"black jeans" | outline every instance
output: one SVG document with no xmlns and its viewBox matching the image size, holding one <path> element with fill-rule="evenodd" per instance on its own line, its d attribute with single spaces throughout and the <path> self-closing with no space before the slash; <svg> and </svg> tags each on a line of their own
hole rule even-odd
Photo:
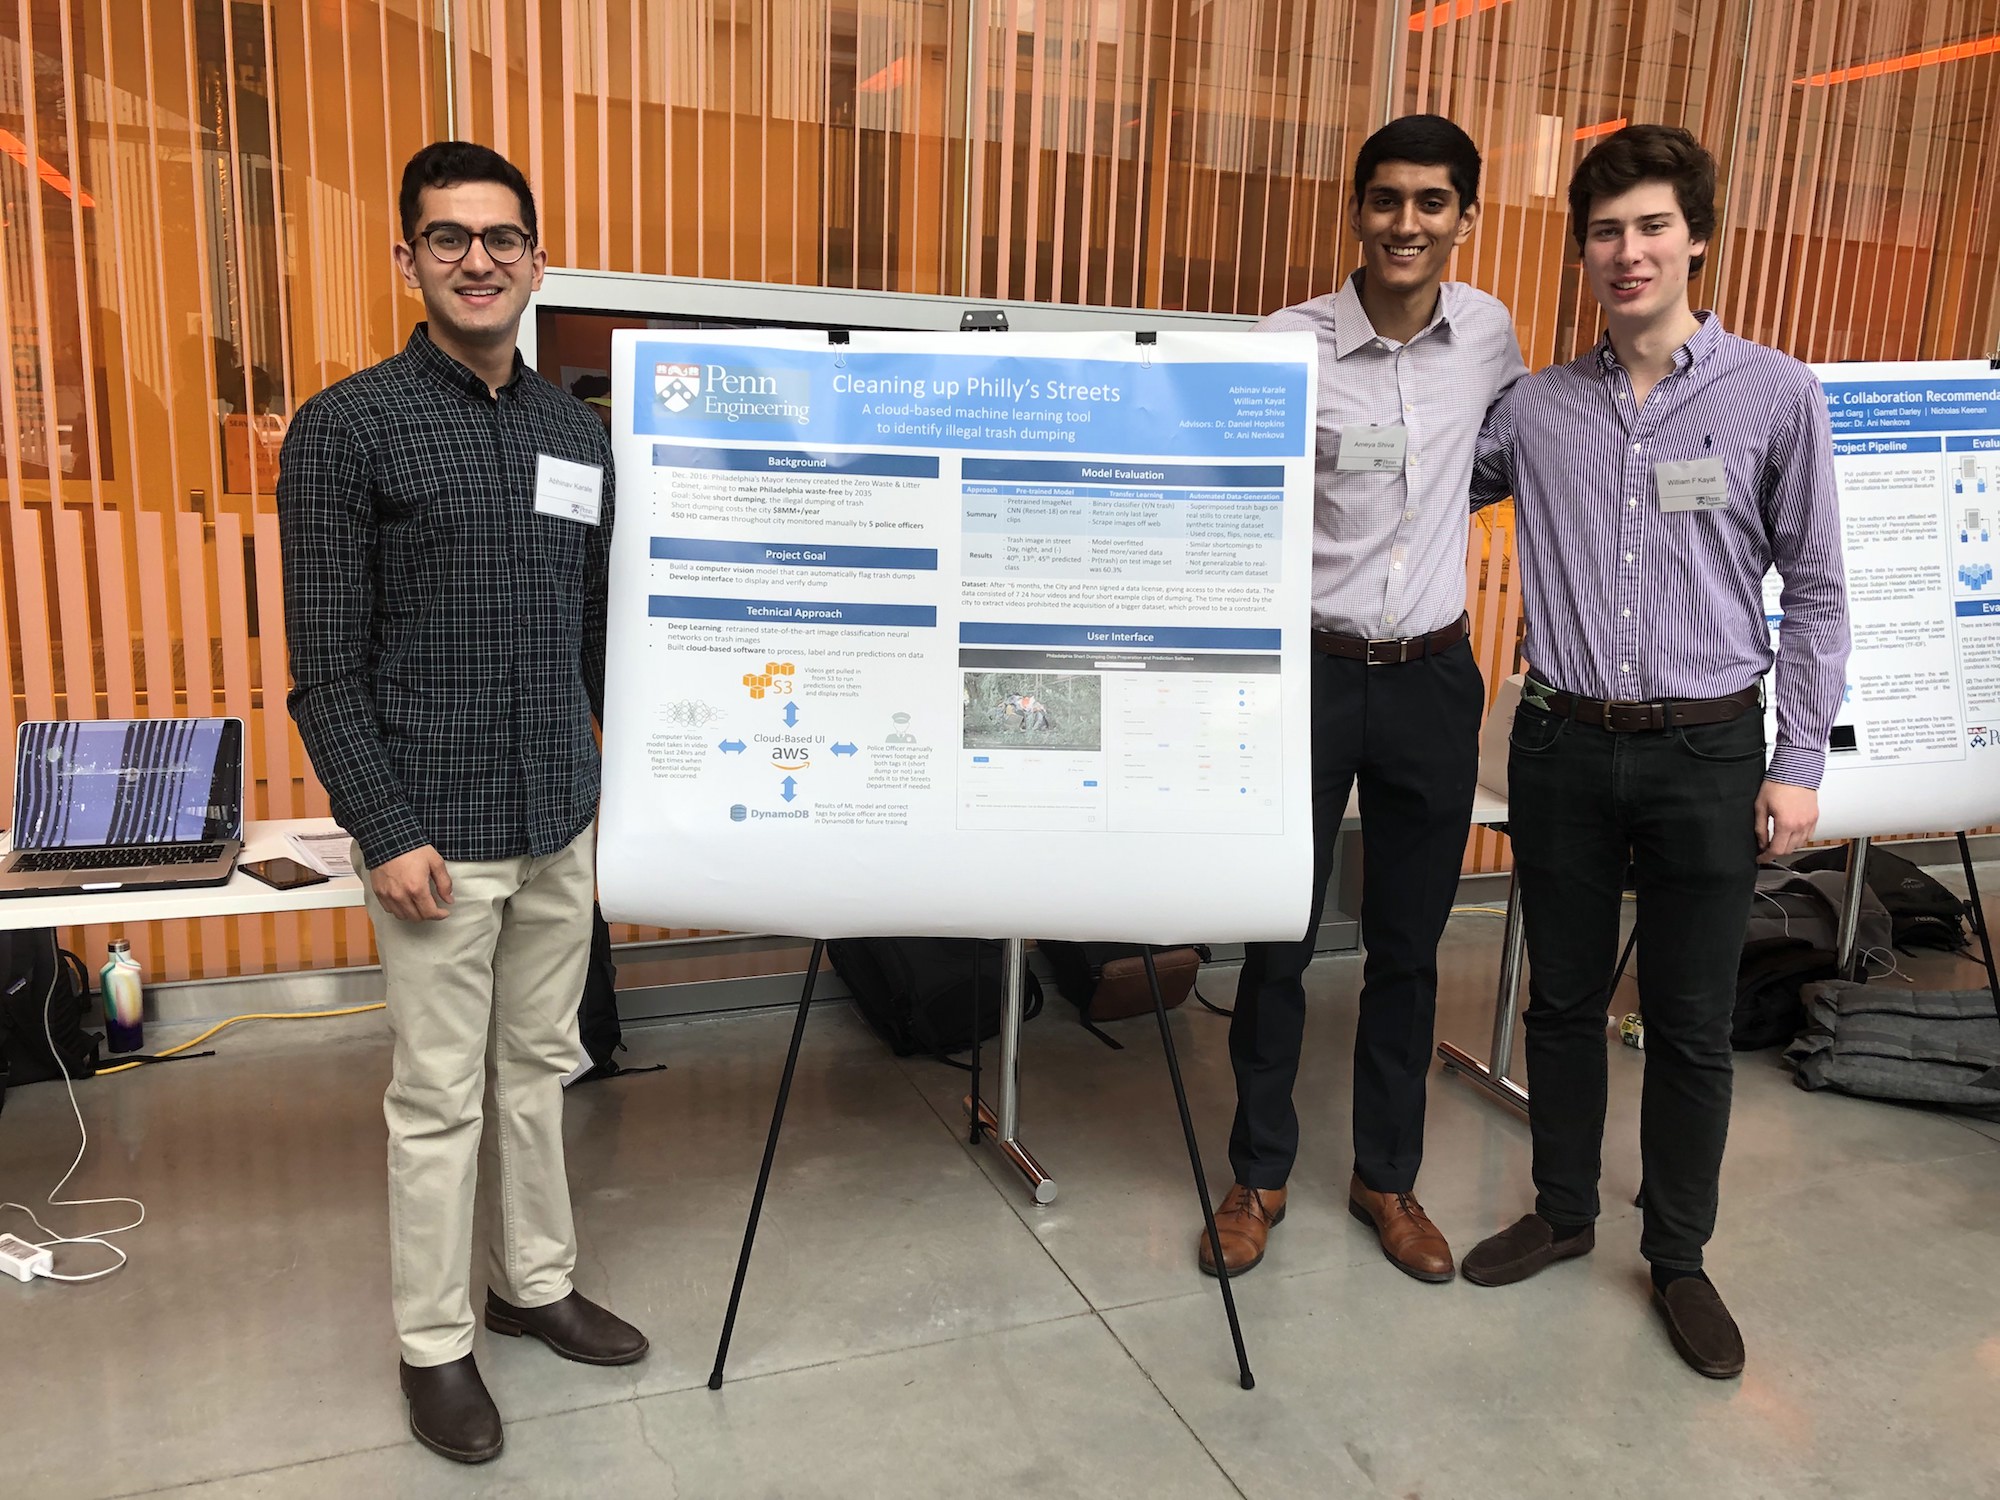
<svg viewBox="0 0 2000 1500">
<path fill-rule="evenodd" d="M 1629 867 L 1636 882 L 1639 982 L 1646 1031 L 1640 1132 L 1645 1207 L 1641 1251 L 1656 1266 L 1696 1271 L 1713 1230 L 1732 1091 L 1731 1012 L 1756 870 L 1754 810 L 1765 767 L 1764 716 L 1754 709 L 1728 723 L 1615 734 L 1522 705 L 1513 723 L 1509 767 L 1510 832 L 1531 970 L 1525 1039 L 1537 1213 L 1561 1227 L 1595 1221 L 1606 1098 L 1609 984 L 1618 949 L 1621 894 Z"/>
<path fill-rule="evenodd" d="M 1306 1012 L 1302 975 L 1311 961 L 1337 838 L 1350 794 L 1358 778 L 1364 843 L 1361 933 L 1366 952 L 1354 1054 L 1353 1129 L 1355 1171 L 1374 1192 L 1411 1191 L 1422 1157 L 1426 1081 L 1433 1045 L 1438 943 L 1455 897 L 1473 801 L 1484 690 L 1470 646 L 1462 641 L 1433 657 L 1381 667 L 1314 654 L 1312 684 L 1314 896 L 1306 934 L 1297 942 L 1248 944 L 1238 984 L 1229 1044 L 1239 1094 L 1229 1153 L 1237 1182 L 1264 1190 L 1284 1187 L 1296 1156 L 1300 1131 L 1293 1096 Z"/>
</svg>

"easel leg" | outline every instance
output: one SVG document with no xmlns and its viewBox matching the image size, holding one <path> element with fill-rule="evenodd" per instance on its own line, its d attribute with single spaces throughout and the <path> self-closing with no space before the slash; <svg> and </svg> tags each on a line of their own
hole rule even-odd
<svg viewBox="0 0 2000 1500">
<path fill-rule="evenodd" d="M 1614 996 L 1625 976 L 1633 952 L 1636 946 L 1638 931 L 1635 923 L 1633 931 L 1629 934 L 1622 948 L 1611 978 L 1608 996 Z"/>
<path fill-rule="evenodd" d="M 1141 951 L 1155 1003 L 1158 1024 L 1203 1215 L 1210 1249 L 1218 1269 L 1226 1266 L 1215 1221 L 1212 1202 L 1205 1180 L 1198 1146 L 1152 951 L 1149 945 Z M 1238 1366 L 1241 1389 L 1254 1390 L 1255 1381 L 1248 1362 L 1229 1275 L 1218 1276 Z"/>
<path fill-rule="evenodd" d="M 751 1208 L 749 1214 L 728 1307 L 708 1385 L 712 1391 L 722 1388 L 724 1368 L 783 1122 L 816 979 L 824 955 L 825 941 L 817 939 L 813 946 Z"/>
<path fill-rule="evenodd" d="M 970 1096 L 968 1104 L 969 1126 L 968 1142 L 977 1145 L 982 1138 L 984 1124 L 981 1112 L 981 1053 L 982 1043 L 981 982 L 982 978 L 979 941 L 975 938 L 972 953 L 972 1040 L 970 1064 Z"/>
<path fill-rule="evenodd" d="M 1845 877 L 1843 906 L 1838 932 L 1837 967 L 1841 979 L 1857 982 L 1864 981 L 1866 956 L 1858 951 L 1858 924 L 1864 889 L 1866 862 L 1871 839 L 1864 837 L 1851 840 Z"/>
<path fill-rule="evenodd" d="M 1487 1062 L 1482 1062 L 1450 1040 L 1438 1044 L 1435 1054 L 1448 1072 L 1456 1072 L 1519 1110 L 1528 1110 L 1528 1091 L 1511 1077 L 1514 1038 L 1520 1016 L 1519 993 L 1525 950 L 1525 934 L 1520 883 L 1517 875 L 1510 883 L 1492 1035 Z"/>
<path fill-rule="evenodd" d="M 1980 937 L 1990 993 L 1995 997 L 1996 1007 L 2000 1007 L 2000 975 L 1996 975 L 1996 963 L 1991 929 L 1986 919 L 1974 872 L 1967 834 L 1962 830 L 1956 835 L 1967 885 L 1975 932 Z"/>
</svg>

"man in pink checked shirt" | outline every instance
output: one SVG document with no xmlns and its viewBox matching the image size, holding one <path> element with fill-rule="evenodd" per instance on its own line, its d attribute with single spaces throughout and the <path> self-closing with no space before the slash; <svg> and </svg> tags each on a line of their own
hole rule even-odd
<svg viewBox="0 0 2000 1500">
<path fill-rule="evenodd" d="M 1702 1267 L 1715 1219 L 1732 1090 L 1731 1018 L 1737 968 L 1758 861 L 1795 850 L 1814 830 L 1828 734 L 1843 694 L 1848 627 L 1830 433 L 1821 385 L 1802 363 L 1726 332 L 1714 313 L 1691 310 L 1688 280 L 1700 271 L 1715 227 L 1715 162 L 1686 130 L 1640 124 L 1608 136 L 1579 165 L 1569 191 L 1573 233 L 1608 332 L 1585 356 L 1521 380 L 1495 408 L 1480 438 L 1473 503 L 1517 498 L 1530 671 L 1510 737 L 1510 825 L 1531 970 L 1526 1029 L 1535 1210 L 1463 1257 L 1466 1279 L 1504 1286 L 1593 1249 L 1607 1085 L 1605 1026 L 1626 871 L 1634 872 L 1646 1048 L 1641 1120 L 1644 1255 L 1672 1344 L 1690 1366 L 1713 1379 L 1739 1376 L 1746 1362 L 1740 1331 Z M 1761 585 L 1773 566 L 1783 581 L 1776 690 L 1777 739 L 1767 762 L 1762 682 L 1773 665 Z"/>
</svg>

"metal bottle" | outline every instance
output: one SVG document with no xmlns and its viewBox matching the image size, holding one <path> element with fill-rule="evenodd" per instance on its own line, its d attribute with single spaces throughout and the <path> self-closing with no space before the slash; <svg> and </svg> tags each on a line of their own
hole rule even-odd
<svg viewBox="0 0 2000 1500">
<path fill-rule="evenodd" d="M 101 991 L 104 1005 L 109 1051 L 115 1054 L 136 1051 L 143 1047 L 143 971 L 124 938 L 109 941 L 107 958 L 100 971 Z"/>
</svg>

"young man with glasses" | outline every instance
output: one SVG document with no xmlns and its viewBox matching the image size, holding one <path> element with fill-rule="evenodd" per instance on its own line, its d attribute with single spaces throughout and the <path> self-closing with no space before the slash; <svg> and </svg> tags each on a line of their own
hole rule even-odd
<svg viewBox="0 0 2000 1500">
<path fill-rule="evenodd" d="M 1353 1157 L 1346 1204 L 1397 1268 L 1420 1282 L 1445 1283 L 1455 1274 L 1451 1247 L 1417 1200 L 1437 987 L 1437 948 L 1456 892 L 1472 810 L 1485 691 L 1467 636 L 1465 565 L 1470 515 L 1465 500 L 1475 441 L 1490 405 L 1525 372 L 1511 316 L 1497 299 L 1443 276 L 1477 222 L 1480 156 L 1469 136 L 1442 116 L 1412 115 L 1389 123 L 1359 149 L 1348 226 L 1360 243 L 1362 266 L 1335 292 L 1271 314 L 1259 327 L 1314 331 L 1319 353 L 1312 614 L 1312 787 L 1315 857 L 1310 922 L 1297 941 L 1247 945 L 1229 1037 L 1238 1101 L 1228 1149 L 1235 1180 L 1216 1216 L 1224 1270 L 1236 1276 L 1258 1264 L 1285 1205 L 1301 1129 L 1293 1095 L 1305 1028 L 1304 972 L 1312 959 L 1338 832 L 1357 783 L 1363 829 L 1362 945 L 1366 951 L 1353 1053 Z M 1205 1232 L 1196 1245 L 1202 1270 L 1219 1271 Z"/>
<path fill-rule="evenodd" d="M 1520 382 L 1495 411 L 1480 439 L 1474 503 L 1516 496 L 1530 670 L 1510 736 L 1510 829 L 1531 970 L 1526 1032 L 1535 1210 L 1466 1254 L 1462 1270 L 1475 1284 L 1506 1285 L 1593 1249 L 1607 1089 L 1606 1022 L 1628 868 L 1636 884 L 1640 990 L 1647 1029 L 1640 1125 L 1644 1255 L 1673 1347 L 1700 1374 L 1729 1379 L 1744 1369 L 1742 1336 L 1702 1266 L 1715 1221 L 1732 1086 L 1731 1024 L 1737 971 L 1759 858 L 1785 855 L 1812 835 L 1830 727 L 1842 700 L 1849 631 L 1830 432 L 1821 385 L 1799 361 L 1727 333 L 1714 313 L 1691 311 L 1688 280 L 1700 271 L 1715 227 L 1715 163 L 1686 130 L 1641 124 L 1607 137 L 1579 165 L 1569 189 L 1573 233 L 1608 332 L 1586 355 Z M 1773 666 L 1762 588 L 1773 565 L 1783 582 L 1776 679 L 1777 737 L 1767 765 L 1761 681 Z"/>
<path fill-rule="evenodd" d="M 499 1454 L 502 1422 L 474 1364 L 470 1274 L 476 1180 L 483 1167 L 496 1199 L 483 1318 L 492 1332 L 533 1335 L 568 1360 L 614 1366 L 644 1357 L 646 1337 L 573 1289 L 576 1249 L 562 1147 L 562 1079 L 579 1055 L 575 1019 L 590 947 L 599 758 L 590 722 L 602 709 L 613 476 L 609 437 L 590 410 L 525 368 L 515 349 L 519 320 L 545 269 L 531 190 L 518 169 L 485 147 L 448 141 L 418 151 L 403 172 L 396 265 L 427 310 L 402 352 L 301 405 L 283 447 L 278 497 L 293 685 L 288 704 L 341 825 L 351 833 L 384 972 L 394 1058 L 387 1096 L 393 1301 L 413 1433 L 434 1452 L 467 1463 Z"/>
</svg>

